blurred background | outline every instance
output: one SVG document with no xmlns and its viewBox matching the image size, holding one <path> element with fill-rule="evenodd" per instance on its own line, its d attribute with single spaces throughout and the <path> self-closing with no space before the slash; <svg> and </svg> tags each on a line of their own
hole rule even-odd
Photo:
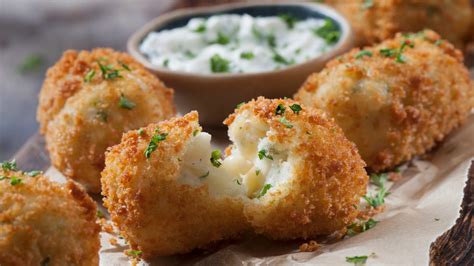
<svg viewBox="0 0 474 266">
<path fill-rule="evenodd" d="M 129 35 L 149 20 L 170 9 L 209 2 L 209 4 L 228 1 L 184 1 L 162 0 L 157 1 L 149 0 L 119 0 L 107 1 L 87 0 L 75 1 L 53 0 L 0 0 L 0 142 L 0 161 L 8 159 L 15 153 L 30 136 L 37 132 L 38 126 L 36 118 L 37 97 L 47 68 L 55 62 L 65 49 L 90 49 L 94 47 L 110 47 L 120 50 L 124 50 Z"/>
</svg>

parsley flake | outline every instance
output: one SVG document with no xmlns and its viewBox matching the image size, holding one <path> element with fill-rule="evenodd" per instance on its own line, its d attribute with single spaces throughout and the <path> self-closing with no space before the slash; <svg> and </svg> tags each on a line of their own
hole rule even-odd
<svg viewBox="0 0 474 266">
<path fill-rule="evenodd" d="M 215 73 L 220 73 L 229 72 L 229 68 L 230 62 L 219 55 L 217 53 L 210 58 L 211 71 Z"/>
<path fill-rule="evenodd" d="M 353 263 L 357 266 L 365 265 L 366 262 L 368 258 L 368 256 L 354 256 L 352 257 L 346 257 L 346 262 Z"/>
<path fill-rule="evenodd" d="M 267 42 L 270 47 L 275 48 L 276 46 L 276 39 L 274 35 L 275 34 L 269 34 L 267 37 Z"/>
<path fill-rule="evenodd" d="M 385 202 L 384 200 L 386 196 L 387 196 L 390 194 L 383 186 L 377 193 L 375 196 L 372 196 L 366 195 L 362 197 L 367 201 L 368 204 L 374 208 L 376 208 L 384 204 Z"/>
<path fill-rule="evenodd" d="M 241 185 L 241 183 L 239 179 L 235 179 L 234 181 L 239 185 Z"/>
<path fill-rule="evenodd" d="M 99 61 L 97 61 L 97 65 L 98 64 L 102 74 L 102 77 L 106 80 L 112 80 L 116 78 L 120 78 L 122 77 L 117 69 L 114 69 L 112 65 L 104 65 Z"/>
<path fill-rule="evenodd" d="M 128 65 L 120 61 L 117 62 L 126 70 L 130 72 L 131 70 Z"/>
<path fill-rule="evenodd" d="M 289 29 L 295 28 L 294 27 L 295 23 L 299 20 L 294 16 L 290 14 L 281 14 L 279 15 L 278 15 L 280 19 L 282 19 L 287 25 Z"/>
<path fill-rule="evenodd" d="M 133 102 L 127 98 L 122 94 L 121 94 L 119 102 L 119 107 L 121 108 L 130 110 L 136 107 L 136 103 Z"/>
<path fill-rule="evenodd" d="M 7 161 L 3 161 L 5 162 L 1 163 L 1 166 L 4 171 L 15 171 L 19 170 L 17 168 L 16 160 L 14 158 L 13 160 L 9 162 Z"/>
<path fill-rule="evenodd" d="M 197 129 L 193 131 L 193 136 L 197 136 L 199 133 L 200 131 L 201 130 Z"/>
<path fill-rule="evenodd" d="M 362 50 L 358 52 L 355 57 L 356 59 L 360 59 L 364 57 L 364 56 L 371 57 L 373 56 L 373 53 L 370 51 L 366 50 Z"/>
<path fill-rule="evenodd" d="M 388 174 L 384 173 L 378 174 L 374 174 L 374 173 L 370 175 L 370 182 L 380 188 L 382 188 L 384 187 L 386 182 L 388 179 Z"/>
<path fill-rule="evenodd" d="M 264 158 L 266 158 L 270 160 L 273 160 L 273 158 L 270 154 L 269 156 L 268 152 L 264 149 L 260 150 L 258 152 L 258 157 L 261 161 Z"/>
<path fill-rule="evenodd" d="M 142 254 L 142 251 L 138 250 L 128 250 L 126 251 L 127 255 L 134 257 L 135 258 L 136 258 Z"/>
<path fill-rule="evenodd" d="M 285 108 L 283 104 L 279 103 L 281 104 L 278 104 L 278 105 L 275 112 L 276 115 L 283 115 L 285 111 L 286 108 Z"/>
<path fill-rule="evenodd" d="M 205 24 L 203 24 L 199 25 L 196 29 L 192 30 L 197 33 L 202 33 L 206 31 L 206 27 Z"/>
<path fill-rule="evenodd" d="M 239 109 L 241 106 L 245 104 L 245 102 L 242 102 L 236 105 L 235 109 Z"/>
<path fill-rule="evenodd" d="M 251 52 L 243 52 L 240 54 L 240 58 L 249 60 L 254 58 L 254 54 Z"/>
<path fill-rule="evenodd" d="M 282 64 L 286 65 L 290 65 L 292 62 L 289 61 L 282 56 L 278 53 L 275 51 L 274 51 L 272 59 L 276 62 Z"/>
<path fill-rule="evenodd" d="M 91 70 L 85 75 L 84 80 L 84 82 L 90 82 L 92 80 L 96 73 L 95 70 Z"/>
<path fill-rule="evenodd" d="M 286 128 L 293 128 L 293 126 L 285 117 L 281 117 L 279 120 L 279 122 L 283 124 L 283 126 L 284 124 Z"/>
<path fill-rule="evenodd" d="M 150 157 L 152 152 L 153 152 L 157 149 L 158 145 L 158 143 L 165 140 L 168 135 L 167 133 L 161 133 L 156 132 L 156 135 L 152 136 L 152 137 L 144 153 L 145 156 L 148 160 Z"/>
<path fill-rule="evenodd" d="M 230 40 L 229 36 L 228 36 L 221 32 L 218 32 L 218 34 L 217 39 L 213 42 L 221 45 L 225 45 L 229 43 L 230 41 Z"/>
<path fill-rule="evenodd" d="M 339 40 L 341 33 L 332 20 L 328 19 L 325 19 L 324 25 L 314 30 L 314 33 L 318 36 L 322 38 L 329 44 L 333 44 L 337 42 Z"/>
<path fill-rule="evenodd" d="M 99 218 L 104 218 L 105 217 L 103 213 L 101 212 L 103 211 L 97 210 L 96 213 L 96 217 Z"/>
<path fill-rule="evenodd" d="M 265 195 L 272 186 L 271 184 L 265 184 L 258 194 L 257 197 L 258 198 L 259 198 Z"/>
<path fill-rule="evenodd" d="M 290 108 L 295 114 L 299 114 L 299 113 L 302 109 L 302 107 L 298 104 L 294 104 L 290 106 Z"/>
<path fill-rule="evenodd" d="M 257 169 L 255 172 L 256 175 L 258 176 L 261 172 L 261 170 Z"/>
<path fill-rule="evenodd" d="M 32 170 L 34 171 L 27 172 L 26 174 L 31 177 L 35 177 L 43 173 L 41 172 L 43 171 L 36 170 Z"/>
<path fill-rule="evenodd" d="M 220 150 L 213 150 L 211 154 L 210 160 L 213 166 L 217 168 L 221 166 L 221 164 L 222 164 L 220 160 L 221 158 L 221 154 Z"/>
<path fill-rule="evenodd" d="M 11 176 L 10 184 L 13 186 L 20 184 L 22 181 L 22 179 L 15 176 Z"/>
</svg>

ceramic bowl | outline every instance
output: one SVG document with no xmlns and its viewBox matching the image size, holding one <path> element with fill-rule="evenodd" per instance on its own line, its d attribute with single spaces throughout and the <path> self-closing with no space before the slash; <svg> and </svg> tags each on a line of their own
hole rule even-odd
<svg viewBox="0 0 474 266">
<path fill-rule="evenodd" d="M 291 97 L 309 75 L 322 69 L 327 61 L 349 50 L 354 44 L 352 31 L 349 24 L 343 16 L 333 9 L 325 5 L 312 3 L 284 3 L 256 4 L 241 3 L 237 4 L 228 4 L 210 7 L 182 9 L 162 15 L 146 24 L 131 36 L 127 44 L 129 53 L 167 85 L 175 90 L 175 101 L 179 112 L 184 114 L 192 110 L 198 110 L 201 124 L 211 126 L 222 125 L 222 121 L 232 112 L 237 104 L 263 95 L 268 98 Z M 252 16 L 275 16 L 283 13 L 290 14 L 301 19 L 305 19 L 309 17 L 329 19 L 333 21 L 341 33 L 340 39 L 333 49 L 308 61 L 279 70 L 255 73 L 197 74 L 170 70 L 163 67 L 151 64 L 147 57 L 139 51 L 139 47 L 144 38 L 151 32 L 184 26 L 193 17 L 207 17 L 217 14 L 248 14 Z"/>
</svg>

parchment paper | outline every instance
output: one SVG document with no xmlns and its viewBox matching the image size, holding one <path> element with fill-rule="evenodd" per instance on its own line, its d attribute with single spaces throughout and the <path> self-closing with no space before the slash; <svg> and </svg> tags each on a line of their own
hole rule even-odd
<svg viewBox="0 0 474 266">
<path fill-rule="evenodd" d="M 316 252 L 300 252 L 298 248 L 304 241 L 279 242 L 267 240 L 262 237 L 252 236 L 242 240 L 230 242 L 210 253 L 194 252 L 188 255 L 159 258 L 149 263 L 139 262 L 140 265 L 172 264 L 223 265 L 274 265 L 288 264 L 349 265 L 345 260 L 346 256 L 370 255 L 366 265 L 429 265 L 429 246 L 436 238 L 452 226 L 458 216 L 463 195 L 463 188 L 467 179 L 467 171 L 474 154 L 474 115 L 471 115 L 465 125 L 458 129 L 426 156 L 414 160 L 406 165 L 402 173 L 403 178 L 392 185 L 390 189 L 391 194 L 386 198 L 386 207 L 384 212 L 373 218 L 380 221 L 374 228 L 350 238 L 344 239 L 336 243 L 322 246 Z M 129 248 L 124 241 L 115 237 L 119 243 L 119 247 L 109 244 L 110 234 L 101 232 L 101 240 L 100 265 L 129 265 L 129 258 L 122 253 Z M 63 182 L 64 178 L 57 170 L 51 168 L 45 173 L 57 181 Z M 225 131 L 211 132 L 218 137 L 216 146 L 223 146 Z M 100 202 L 100 198 L 97 198 L 98 206 L 105 212 Z"/>
</svg>

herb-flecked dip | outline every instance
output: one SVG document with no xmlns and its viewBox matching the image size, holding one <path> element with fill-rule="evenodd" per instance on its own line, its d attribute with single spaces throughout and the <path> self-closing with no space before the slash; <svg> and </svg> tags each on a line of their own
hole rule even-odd
<svg viewBox="0 0 474 266">
<path fill-rule="evenodd" d="M 261 17 L 253 17 L 249 15 L 223 14 L 205 18 L 199 17 L 190 19 L 186 26 L 150 33 L 146 36 L 139 48 L 152 64 L 170 69 L 170 70 L 204 74 L 223 73 L 251 73 L 278 70 L 296 64 L 302 63 L 318 56 L 332 49 L 340 39 L 340 32 L 332 20 L 311 18 L 299 19 L 288 14 L 281 14 L 277 16 Z"/>
</svg>

